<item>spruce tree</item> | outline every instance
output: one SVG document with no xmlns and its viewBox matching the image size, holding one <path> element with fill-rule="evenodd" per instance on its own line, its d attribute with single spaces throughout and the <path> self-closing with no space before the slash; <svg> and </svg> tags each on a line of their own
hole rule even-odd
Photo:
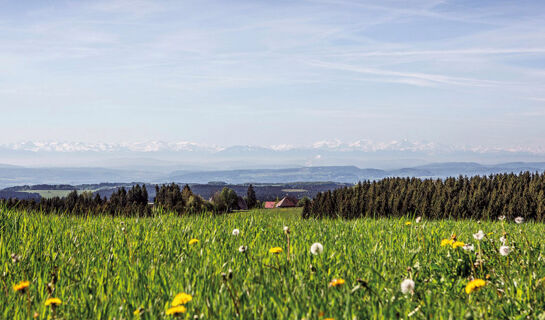
<svg viewBox="0 0 545 320">
<path fill-rule="evenodd" d="M 252 184 L 250 184 L 247 191 L 247 197 L 246 202 L 249 210 L 255 207 L 257 203 L 257 199 L 256 196 L 255 191 Z"/>
</svg>

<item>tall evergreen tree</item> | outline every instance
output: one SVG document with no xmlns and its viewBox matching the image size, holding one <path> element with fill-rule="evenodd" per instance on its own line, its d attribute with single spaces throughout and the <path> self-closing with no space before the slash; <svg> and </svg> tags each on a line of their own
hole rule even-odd
<svg viewBox="0 0 545 320">
<path fill-rule="evenodd" d="M 252 184 L 250 184 L 247 190 L 247 195 L 246 202 L 249 210 L 255 207 L 257 203 L 257 200 L 255 191 Z"/>
</svg>

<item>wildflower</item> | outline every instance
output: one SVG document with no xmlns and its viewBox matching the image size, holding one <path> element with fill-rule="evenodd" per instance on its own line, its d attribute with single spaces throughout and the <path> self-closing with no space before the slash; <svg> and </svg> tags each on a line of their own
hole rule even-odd
<svg viewBox="0 0 545 320">
<path fill-rule="evenodd" d="M 499 222 L 500 221 L 504 221 L 506 217 L 505 215 L 502 215 L 498 217 Z"/>
<path fill-rule="evenodd" d="M 406 279 L 402 281 L 400 286 L 401 288 L 402 293 L 405 294 L 411 293 L 411 295 L 414 291 L 415 286 L 415 282 L 413 280 L 409 279 Z"/>
<path fill-rule="evenodd" d="M 13 254 L 12 252 L 11 257 L 13 263 L 18 263 L 20 261 L 21 257 L 21 256 L 14 253 Z"/>
<path fill-rule="evenodd" d="M 178 306 L 170 308 L 166 311 L 166 315 L 175 315 L 183 313 L 184 313 L 188 310 L 182 305 Z"/>
<path fill-rule="evenodd" d="M 313 243 L 310 248 L 310 252 L 314 255 L 317 255 L 322 253 L 323 252 L 323 248 L 322 244 L 318 243 Z"/>
<path fill-rule="evenodd" d="M 465 244 L 462 248 L 463 250 L 468 251 L 474 251 L 474 245 L 472 244 Z"/>
<path fill-rule="evenodd" d="M 499 252 L 502 256 L 507 256 L 510 252 L 510 247 L 505 245 L 500 247 Z"/>
<path fill-rule="evenodd" d="M 141 315 L 144 311 L 144 308 L 142 307 L 140 307 L 136 309 L 133 313 L 133 315 L 137 316 Z"/>
<path fill-rule="evenodd" d="M 286 233 L 290 233 L 289 227 L 288 226 L 284 226 L 283 229 L 284 232 Z"/>
<path fill-rule="evenodd" d="M 499 239 L 502 244 L 505 245 L 506 241 L 506 237 L 505 236 L 501 236 L 503 237 L 499 237 L 501 238 Z"/>
<path fill-rule="evenodd" d="M 189 241 L 189 245 L 192 245 L 197 243 L 200 241 L 197 239 L 192 239 Z"/>
<path fill-rule="evenodd" d="M 279 247 L 273 247 L 269 249 L 269 252 L 274 254 L 278 254 L 283 252 L 283 249 Z"/>
<path fill-rule="evenodd" d="M 184 293 L 178 293 L 174 298 L 172 303 L 172 307 L 177 307 L 175 306 L 183 305 L 187 303 L 192 300 L 192 296 L 188 294 Z"/>
<path fill-rule="evenodd" d="M 448 246 L 453 244 L 454 242 L 454 240 L 450 239 L 444 239 L 442 240 L 440 245 L 443 246 Z"/>
<path fill-rule="evenodd" d="M 240 232 L 239 229 L 233 229 L 232 234 L 234 236 L 238 236 Z"/>
<path fill-rule="evenodd" d="M 345 280 L 341 278 L 337 279 L 333 279 L 329 284 L 330 287 L 334 287 L 342 285 L 345 283 Z"/>
<path fill-rule="evenodd" d="M 467 294 L 471 294 L 472 292 L 477 290 L 486 285 L 486 281 L 481 279 L 475 279 L 471 281 L 466 285 L 465 291 Z"/>
<path fill-rule="evenodd" d="M 423 217 L 419 216 L 417 217 L 416 217 L 415 221 L 416 223 L 420 223 L 422 218 Z"/>
<path fill-rule="evenodd" d="M 524 218 L 519 216 L 520 217 L 517 217 L 513 220 L 518 224 L 520 224 L 524 222 Z"/>
<path fill-rule="evenodd" d="M 404 225 L 408 226 L 412 224 L 410 221 L 408 221 L 404 223 L 406 224 Z"/>
<path fill-rule="evenodd" d="M 59 305 L 63 302 L 58 298 L 50 298 L 45 301 L 45 306 L 54 305 L 54 306 Z"/>
<path fill-rule="evenodd" d="M 473 236 L 476 240 L 480 240 L 479 241 L 483 239 L 485 235 L 483 231 L 481 230 L 479 230 L 479 232 L 475 234 L 473 234 Z"/>
<path fill-rule="evenodd" d="M 13 290 L 17 292 L 17 291 L 21 291 L 24 292 L 24 291 L 28 286 L 29 288 L 30 282 L 28 281 L 23 281 L 13 286 Z"/>
<path fill-rule="evenodd" d="M 457 242 L 452 243 L 452 248 L 457 249 L 455 248 L 462 247 L 466 244 L 465 243 L 460 241 L 455 241 Z"/>
<path fill-rule="evenodd" d="M 247 251 L 248 247 L 246 246 L 240 246 L 238 250 L 240 253 L 245 253 Z"/>
</svg>

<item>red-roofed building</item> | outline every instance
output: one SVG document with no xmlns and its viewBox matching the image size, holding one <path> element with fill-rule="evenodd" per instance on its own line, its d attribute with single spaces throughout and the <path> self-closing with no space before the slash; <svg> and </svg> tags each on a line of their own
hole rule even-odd
<svg viewBox="0 0 545 320">
<path fill-rule="evenodd" d="M 298 200 L 295 198 L 287 196 L 288 197 L 285 197 L 278 202 L 275 207 L 277 208 L 281 208 L 296 207 L 297 205 Z"/>
<path fill-rule="evenodd" d="M 275 208 L 275 206 L 276 202 L 272 201 L 267 201 L 266 203 L 265 201 L 264 208 L 267 209 L 271 209 Z"/>
</svg>

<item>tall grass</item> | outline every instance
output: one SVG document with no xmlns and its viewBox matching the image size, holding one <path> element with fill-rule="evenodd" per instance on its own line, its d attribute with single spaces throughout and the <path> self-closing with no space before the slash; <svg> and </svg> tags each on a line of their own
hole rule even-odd
<svg viewBox="0 0 545 320">
<path fill-rule="evenodd" d="M 407 225 L 404 219 L 320 220 L 300 220 L 298 210 L 259 210 L 216 217 L 163 215 L 151 218 L 74 217 L 0 209 L 0 319 L 28 319 L 36 313 L 41 320 L 53 316 L 52 309 L 43 304 L 49 296 L 59 297 L 63 303 L 55 309 L 55 317 L 66 319 L 146 319 L 169 318 L 165 313 L 175 295 L 182 291 L 193 296 L 181 318 L 232 319 L 238 316 L 242 319 L 334 319 L 431 318 L 442 319 L 479 318 L 536 318 L 544 315 L 545 300 L 544 225 L 531 223 L 519 225 L 513 223 L 462 221 L 424 221 Z M 442 239 L 448 239 L 455 233 L 458 240 L 475 244 L 475 252 L 440 245 Z M 471 278 L 485 279 L 488 283 L 480 290 L 467 294 L 464 289 Z M 512 251 L 507 257 L 498 254 L 499 238 L 505 232 Z M 416 282 L 414 294 L 402 294 L 399 284 L 408 277 Z M 27 294 L 13 291 L 12 285 L 24 280 L 31 281 Z M 314 241 L 323 244 L 324 253 L 314 256 L 308 250 Z M 284 225 L 290 228 L 290 258 L 288 262 L 286 235 L 283 231 Z M 471 236 L 480 229 L 490 234 L 479 242 Z M 346 280 L 344 285 L 333 287 L 327 286 L 334 277 Z M 58 277 L 51 295 L 46 286 L 54 276 Z M 278 256 L 268 252 L 275 245 L 284 249 Z M 246 254 L 238 251 L 241 245 L 249 246 Z M 238 236 L 231 235 L 233 228 L 241 229 Z M 187 244 L 193 238 L 200 240 L 196 245 Z M 138 316 L 132 313 L 141 307 L 143 312 Z M 480 255 L 482 262 L 474 265 Z"/>
</svg>

